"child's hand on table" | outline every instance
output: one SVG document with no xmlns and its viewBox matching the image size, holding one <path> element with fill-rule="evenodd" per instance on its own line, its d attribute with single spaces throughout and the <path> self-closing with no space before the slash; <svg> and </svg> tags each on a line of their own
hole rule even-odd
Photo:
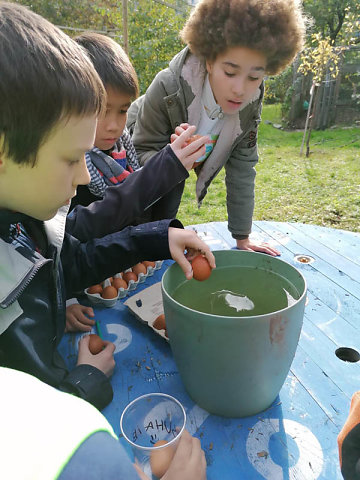
<svg viewBox="0 0 360 480">
<path fill-rule="evenodd" d="M 80 331 L 87 332 L 91 331 L 91 327 L 95 324 L 95 321 L 87 317 L 94 317 L 94 313 L 92 308 L 88 307 L 75 303 L 76 304 L 69 305 L 66 309 L 66 323 L 65 332 L 73 332 Z"/>
<path fill-rule="evenodd" d="M 114 355 L 115 345 L 111 342 L 104 340 L 105 347 L 101 352 L 95 355 L 92 354 L 89 349 L 89 344 L 90 336 L 86 335 L 80 339 L 79 344 L 79 351 L 78 356 L 77 365 L 85 364 L 94 366 L 100 370 L 108 377 L 112 375 L 115 365 Z"/>
<path fill-rule="evenodd" d="M 278 251 L 267 243 L 259 243 L 253 242 L 248 238 L 244 239 L 236 239 L 237 247 L 240 250 L 245 250 L 265 253 L 270 255 L 273 256 L 280 256 L 280 252 Z"/>
<path fill-rule="evenodd" d="M 161 480 L 206 480 L 206 461 L 204 452 L 201 447 L 200 440 L 191 436 L 189 432 L 185 430 L 180 439 L 173 459 L 166 473 L 161 478 Z M 149 480 L 149 479 L 135 464 L 135 467 L 141 480 Z"/>
<path fill-rule="evenodd" d="M 190 171 L 196 161 L 205 154 L 205 143 L 210 141 L 208 136 L 201 136 L 192 142 L 191 143 L 187 143 L 196 130 L 196 127 L 185 123 L 175 128 L 175 133 L 171 135 L 171 147 L 175 154 L 186 169 Z"/>
<path fill-rule="evenodd" d="M 210 249 L 197 235 L 193 230 L 175 228 L 173 227 L 169 227 L 168 237 L 169 241 L 169 249 L 173 260 L 176 261 L 184 272 L 187 279 L 190 280 L 193 276 L 192 268 L 189 260 L 191 260 L 200 253 L 206 256 L 211 268 L 216 268 L 215 258 Z M 187 250 L 187 255 L 183 254 L 185 250 Z"/>
</svg>

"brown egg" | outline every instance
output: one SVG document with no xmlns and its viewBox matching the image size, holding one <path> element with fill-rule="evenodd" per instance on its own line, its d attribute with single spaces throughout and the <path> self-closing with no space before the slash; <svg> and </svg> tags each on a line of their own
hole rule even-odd
<svg viewBox="0 0 360 480">
<path fill-rule="evenodd" d="M 152 451 L 150 457 L 150 464 L 152 472 L 157 478 L 161 478 L 165 474 L 168 469 L 173 458 L 175 453 L 175 449 L 171 446 L 160 449 Z M 167 444 L 168 442 L 164 440 L 160 440 L 153 445 L 156 447 L 161 446 Z"/>
<path fill-rule="evenodd" d="M 165 329 L 166 329 L 165 316 L 164 314 L 160 314 L 155 320 L 153 324 L 153 327 L 158 330 Z"/>
<path fill-rule="evenodd" d="M 113 281 L 112 286 L 118 289 L 122 288 L 127 289 L 128 286 L 126 281 L 119 277 L 115 277 Z"/>
<path fill-rule="evenodd" d="M 88 293 L 92 294 L 96 294 L 97 293 L 101 294 L 103 290 L 102 286 L 99 284 L 97 284 L 92 286 L 87 289 Z"/>
<path fill-rule="evenodd" d="M 110 285 L 106 287 L 103 290 L 102 295 L 101 293 L 102 298 L 107 299 L 112 299 L 117 297 L 118 296 L 118 292 L 116 288 L 113 286 Z"/>
<path fill-rule="evenodd" d="M 146 266 L 141 263 L 139 263 L 132 267 L 132 270 L 138 277 L 140 273 L 146 274 L 147 272 Z"/>
<path fill-rule="evenodd" d="M 154 261 L 146 261 L 142 262 L 146 268 L 151 267 L 153 267 L 154 268 L 156 264 Z"/>
<path fill-rule="evenodd" d="M 196 134 L 192 136 L 191 136 L 189 140 L 186 142 L 186 146 L 198 139 L 201 138 L 201 135 Z M 200 164 L 198 162 L 194 162 L 192 166 L 192 168 L 194 168 Z"/>
<path fill-rule="evenodd" d="M 202 255 L 198 255 L 192 260 L 193 278 L 199 281 L 203 281 L 207 279 L 210 275 L 212 270 L 209 264 L 207 259 Z"/>
<path fill-rule="evenodd" d="M 136 282 L 138 278 L 136 274 L 133 272 L 125 272 L 127 273 L 123 273 L 123 278 L 128 284 L 130 280 L 134 280 Z"/>
<path fill-rule="evenodd" d="M 103 341 L 98 335 L 94 334 L 90 334 L 89 337 L 90 337 L 89 344 L 89 349 L 92 354 L 95 355 L 101 352 L 103 348 L 105 345 Z"/>
<path fill-rule="evenodd" d="M 192 136 L 186 141 L 186 145 L 188 145 L 202 137 L 201 135 L 196 134 Z"/>
</svg>

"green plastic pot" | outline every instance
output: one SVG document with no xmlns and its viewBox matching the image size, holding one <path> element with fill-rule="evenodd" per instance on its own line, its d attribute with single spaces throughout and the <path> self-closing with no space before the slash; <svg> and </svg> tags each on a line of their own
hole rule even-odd
<svg viewBox="0 0 360 480">
<path fill-rule="evenodd" d="M 277 396 L 288 374 L 297 346 L 302 326 L 307 289 L 305 279 L 295 267 L 278 258 L 259 253 L 235 250 L 213 251 L 218 269 L 226 270 L 228 266 L 249 267 L 263 271 L 270 271 L 284 278 L 294 286 L 298 293 L 298 298 L 292 305 L 275 312 L 254 316 L 238 317 L 222 316 L 199 312 L 180 304 L 172 296 L 177 287 L 185 281 L 183 272 L 176 263 L 170 266 L 164 274 L 162 281 L 162 295 L 168 334 L 172 351 L 182 380 L 188 393 L 196 404 L 213 414 L 228 417 L 242 417 L 257 414 L 270 406 Z M 192 293 L 196 295 L 200 282 L 192 280 Z"/>
</svg>

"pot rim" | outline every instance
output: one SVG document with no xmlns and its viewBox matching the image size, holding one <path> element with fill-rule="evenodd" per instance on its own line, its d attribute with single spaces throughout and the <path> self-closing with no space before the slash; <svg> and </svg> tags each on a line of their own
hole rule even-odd
<svg viewBox="0 0 360 480">
<path fill-rule="evenodd" d="M 210 317 L 216 319 L 220 318 L 226 320 L 226 319 L 239 321 L 259 319 L 269 318 L 271 316 L 282 313 L 288 310 L 292 309 L 303 301 L 307 294 L 307 283 L 305 278 L 299 270 L 288 262 L 276 257 L 270 257 L 269 255 L 259 252 L 236 250 L 215 250 L 211 252 L 214 254 L 233 251 L 246 256 L 257 255 L 262 255 L 272 259 L 270 261 L 280 262 L 287 265 L 297 273 L 304 283 L 304 287 L 303 292 L 297 300 L 291 305 L 279 310 L 263 314 L 243 316 L 231 316 L 227 315 L 225 316 L 208 313 L 199 311 L 186 306 L 175 300 L 169 293 L 164 286 L 165 278 L 171 268 L 180 268 L 176 263 L 172 264 L 164 273 L 161 280 L 161 287 L 163 294 L 175 304 L 190 312 L 193 312 L 201 317 Z"/>
</svg>

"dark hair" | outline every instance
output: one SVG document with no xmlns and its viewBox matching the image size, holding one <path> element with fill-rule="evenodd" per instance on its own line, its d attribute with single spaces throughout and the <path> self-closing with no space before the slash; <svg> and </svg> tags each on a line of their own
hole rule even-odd
<svg viewBox="0 0 360 480">
<path fill-rule="evenodd" d="M 112 39 L 104 35 L 92 32 L 86 32 L 74 39 L 87 50 L 90 58 L 105 87 L 111 87 L 134 98 L 138 96 L 139 91 L 137 75 L 134 68 L 125 52 L 119 44 Z"/>
<path fill-rule="evenodd" d="M 266 73 L 271 74 L 276 74 L 287 66 L 303 47 L 305 32 L 305 19 L 302 14 L 300 0 L 200 0 L 190 16 L 180 34 L 183 41 L 188 44 L 192 53 L 207 60 L 215 60 L 217 56 L 232 47 L 242 46 L 262 52 L 267 60 Z"/>
<path fill-rule="evenodd" d="M 106 93 L 97 73 L 82 48 L 48 21 L 25 7 L 12 3 L 0 2 L 0 137 L 3 136 L 3 144 L 1 153 L 5 153 L 16 163 L 35 164 L 38 150 L 56 124 L 61 120 L 65 120 L 73 115 L 81 116 L 100 113 L 105 103 Z"/>
</svg>

